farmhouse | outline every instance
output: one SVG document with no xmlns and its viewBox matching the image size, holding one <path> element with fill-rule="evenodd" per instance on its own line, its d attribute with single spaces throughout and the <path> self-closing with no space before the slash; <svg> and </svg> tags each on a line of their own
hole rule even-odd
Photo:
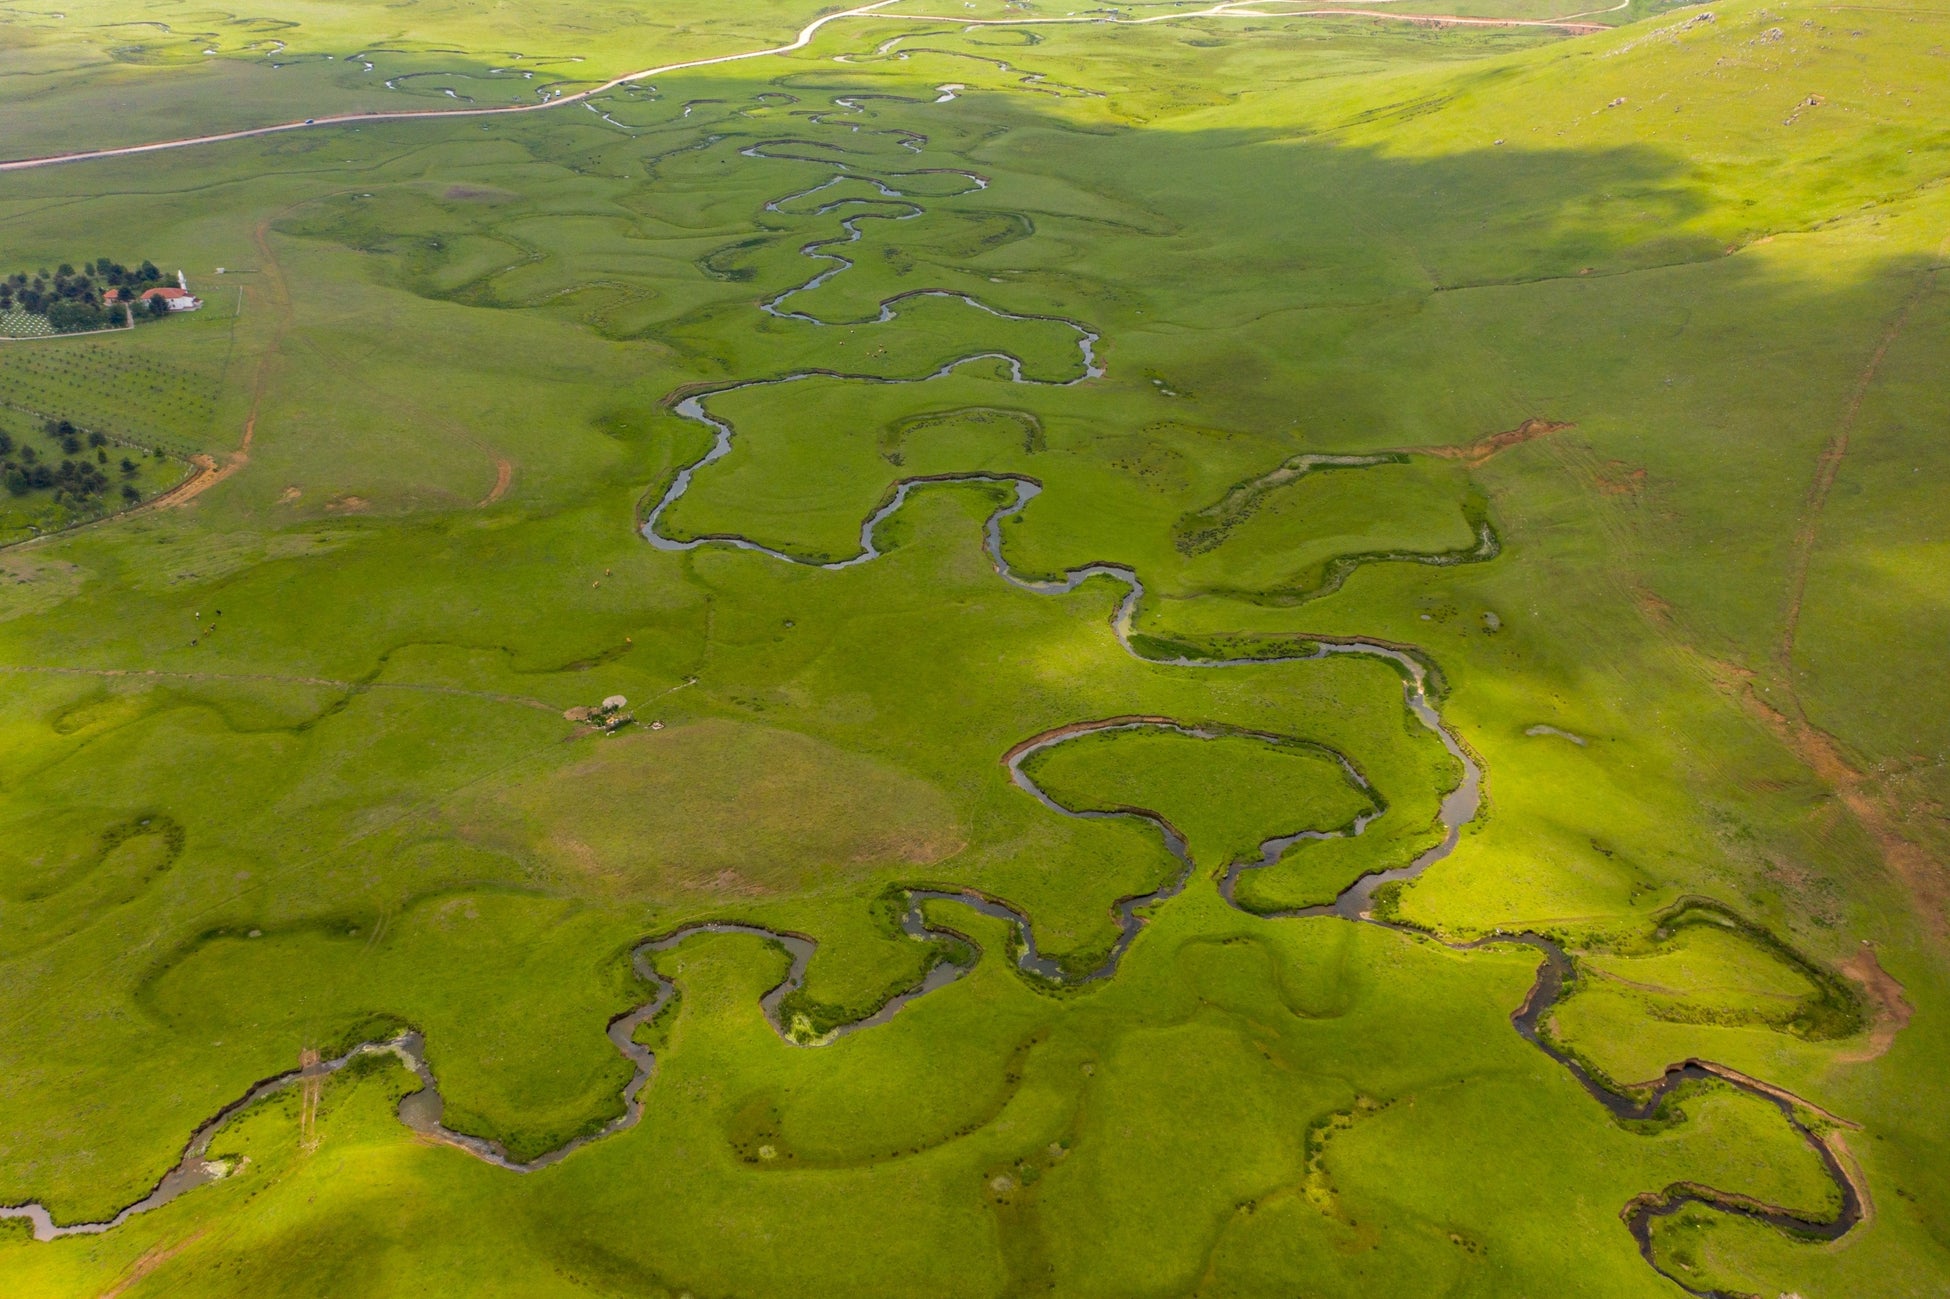
<svg viewBox="0 0 1950 1299">
<path fill-rule="evenodd" d="M 185 288 L 177 287 L 156 287 L 145 290 L 140 296 L 142 301 L 146 302 L 152 299 L 162 299 L 170 311 L 187 311 L 199 309 L 203 303 Z"/>
</svg>

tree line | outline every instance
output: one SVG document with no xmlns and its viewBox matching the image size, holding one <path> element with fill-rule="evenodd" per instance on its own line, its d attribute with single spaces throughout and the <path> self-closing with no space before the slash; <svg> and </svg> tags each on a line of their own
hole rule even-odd
<svg viewBox="0 0 1950 1299">
<path fill-rule="evenodd" d="M 20 271 L 0 279 L 0 312 L 19 310 L 32 315 L 44 315 L 56 332 L 76 332 L 113 326 L 124 318 L 120 303 L 110 301 L 116 293 L 132 312 L 141 310 L 156 318 L 168 314 L 167 302 L 154 298 L 138 309 L 133 303 L 145 289 L 159 286 L 163 273 L 147 259 L 134 269 L 106 257 L 84 263 L 80 270 L 65 262 L 51 272 L 44 267 L 32 273 Z"/>
<path fill-rule="evenodd" d="M 55 464 L 53 450 L 45 455 L 34 446 L 0 428 L 0 482 L 11 495 L 18 497 L 37 491 L 51 491 L 55 504 L 96 505 L 106 498 L 114 484 L 109 470 L 118 468 L 122 480 L 119 495 L 124 504 L 133 505 L 142 495 L 133 481 L 141 466 L 128 454 L 121 455 L 119 465 L 111 466 L 109 451 L 110 439 L 100 431 L 84 431 L 67 420 L 46 420 L 42 431 L 63 457 Z M 150 454 L 159 460 L 165 455 L 159 447 Z"/>
</svg>

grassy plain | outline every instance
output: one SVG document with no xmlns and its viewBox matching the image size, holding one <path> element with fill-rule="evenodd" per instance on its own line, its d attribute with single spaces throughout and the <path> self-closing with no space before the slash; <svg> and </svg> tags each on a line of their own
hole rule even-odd
<svg viewBox="0 0 1950 1299">
<path fill-rule="evenodd" d="M 1156 811 L 1183 835 L 1194 861 L 1212 870 L 1251 855 L 1263 840 L 1304 830 L 1335 831 L 1374 807 L 1373 800 L 1347 775 L 1333 754 L 1251 736 L 1222 735 L 1206 740 L 1158 730 L 1090 735 L 1038 753 L 1023 769 L 1036 784 L 1060 804 L 1077 811 L 1138 808 Z"/>
<path fill-rule="evenodd" d="M 1113 901 L 1158 887 L 1177 867 L 1147 826 L 1060 818 L 1011 785 L 999 758 L 1023 738 L 1092 717 L 1155 715 L 1298 738 L 1347 756 L 1388 809 L 1361 838 L 1310 843 L 1240 885 L 1249 906 L 1308 903 L 1426 846 L 1455 767 L 1372 658 L 1221 668 L 1143 663 L 1112 638 L 1110 580 L 1051 597 L 1002 584 L 980 542 L 1001 487 L 931 485 L 881 527 L 876 562 L 831 572 L 717 546 L 660 552 L 634 530 L 709 433 L 673 412 L 671 394 L 824 370 L 707 399 L 736 439 L 665 517 L 669 535 L 732 531 L 810 559 L 853 554 L 861 521 L 902 477 L 983 470 L 1032 475 L 1046 490 L 1001 531 L 1007 561 L 1030 575 L 1114 560 L 1145 578 L 1142 632 L 1250 645 L 1360 635 L 1415 646 L 1441 669 L 1443 711 L 1487 771 L 1486 812 L 1398 907 L 1444 938 L 1537 929 L 1577 954 L 1554 1038 L 1627 1083 L 1697 1054 L 1782 1087 L 1840 1117 L 1875 1213 L 1832 1248 L 1700 1209 L 1660 1223 L 1654 1253 L 1689 1284 L 1803 1295 L 1937 1294 L 1950 1272 L 1950 1128 L 1945 1127 L 1945 738 L 1931 658 L 1950 622 L 1943 572 L 1945 104 L 1940 13 L 1734 2 L 1586 34 L 1298 17 L 976 27 L 886 14 L 835 24 L 798 55 L 671 74 L 649 92 L 520 116 L 361 125 L 0 175 L 10 263 L 139 244 L 231 294 L 170 329 L 0 347 L 0 400 L 212 458 L 226 475 L 190 502 L 0 552 L 0 1202 L 43 1201 L 62 1223 L 106 1216 L 153 1185 L 199 1122 L 300 1055 L 419 1028 L 455 1126 L 532 1156 L 617 1115 L 630 1068 L 602 1030 L 652 991 L 629 967 L 635 943 L 703 919 L 760 923 L 818 940 L 804 995 L 846 1019 L 920 979 L 929 952 L 890 923 L 901 886 L 977 889 L 1023 911 L 1042 950 L 1088 969 L 1113 948 Z M 1537 965 L 1527 948 L 1468 951 L 1340 920 L 1264 920 L 1224 905 L 1210 874 L 1269 834 L 1342 824 L 1366 802 L 1326 760 L 1248 740 L 1124 735 L 1051 749 L 1032 771 L 1071 806 L 1135 803 L 1185 828 L 1203 871 L 1151 917 L 1113 978 L 1057 995 L 1014 972 L 1004 927 L 953 903 L 928 912 L 983 948 L 970 974 L 823 1048 L 783 1042 L 759 1009 L 786 959 L 750 936 L 700 936 L 657 958 L 680 998 L 649 1032 L 658 1060 L 640 1124 L 527 1177 L 414 1138 L 391 1113 L 408 1076 L 379 1059 L 327 1082 L 312 1145 L 293 1090 L 240 1114 L 212 1146 L 242 1170 L 102 1235 L 39 1243 L 0 1223 L 0 1277 L 14 1293 L 452 1293 L 1671 1294 L 1618 1220 L 1630 1198 L 1688 1180 L 1819 1217 L 1836 1190 L 1771 1104 L 1716 1085 L 1649 1125 L 1621 1125 L 1509 1025 Z M 490 69 L 516 50 L 568 81 L 786 40 L 811 10 L 588 11 L 502 10 L 301 6 L 128 39 L 109 4 L 0 26 L 0 129 L 13 156 L 393 104 L 395 72 L 474 69 L 402 84 L 412 101 L 533 97 Z M 1381 459 L 1279 481 L 1208 546 L 1198 521 L 1304 453 Z M 802 251 L 903 202 L 920 216 L 864 221 L 843 274 L 766 314 L 757 307 L 827 266 Z M 1089 327 L 1106 374 L 1083 382 L 1074 329 L 942 298 L 883 299 L 922 288 Z M 561 715 L 620 692 L 639 725 L 604 738 Z M 1695 895 L 1740 922 L 1660 926 Z M 1472 545 L 1482 521 L 1500 553 L 1436 565 Z M 1836 971 L 1893 975 L 1901 1003 Z"/>
</svg>

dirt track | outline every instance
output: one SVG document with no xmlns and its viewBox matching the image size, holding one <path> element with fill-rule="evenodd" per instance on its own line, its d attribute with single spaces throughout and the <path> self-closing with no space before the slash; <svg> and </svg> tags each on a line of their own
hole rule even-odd
<svg viewBox="0 0 1950 1299">
<path fill-rule="evenodd" d="M 1908 1025 L 1913 1015 L 1913 1008 L 1906 999 L 1902 985 L 1882 968 L 1873 947 L 1864 944 L 1855 955 L 1840 963 L 1840 969 L 1862 986 L 1873 1013 L 1873 1020 L 1866 1043 L 1861 1048 L 1837 1054 L 1836 1060 L 1851 1063 L 1866 1062 L 1878 1058 L 1887 1052 L 1899 1032 Z"/>
<path fill-rule="evenodd" d="M 1950 869 L 1906 835 L 1901 827 L 1906 811 L 1876 777 L 1865 771 L 1846 754 L 1838 738 L 1811 723 L 1799 695 L 1794 658 L 1812 556 L 1819 542 L 1822 513 L 1858 425 L 1863 406 L 1887 356 L 1902 334 L 1919 302 L 1935 287 L 1937 270 L 1925 270 L 1893 316 L 1857 378 L 1836 430 L 1821 452 L 1796 531 L 1781 639 L 1775 653 L 1776 674 L 1790 711 L 1784 711 L 1762 699 L 1748 682 L 1743 701 L 1835 792 L 1849 812 L 1876 843 L 1885 863 L 1905 884 L 1926 927 L 1939 937 L 1950 936 Z M 1950 240 L 1939 247 L 1938 258 L 1950 252 Z"/>
<path fill-rule="evenodd" d="M 292 316 L 290 295 L 279 265 L 268 243 L 268 229 L 272 217 L 264 217 L 252 231 L 270 288 L 269 301 L 276 319 L 272 335 L 259 359 L 253 382 L 251 402 L 239 446 L 220 465 L 210 456 L 202 453 L 191 457 L 199 472 L 170 490 L 117 517 L 124 518 L 155 510 L 183 507 L 248 464 L 259 412 L 267 384 L 269 368 L 281 345 Z"/>
<path fill-rule="evenodd" d="M 1916 305 L 1933 284 L 1933 273 L 1926 272 L 1892 319 L 1871 356 L 1860 373 L 1839 426 L 1821 452 L 1796 533 L 1784 631 L 1776 656 L 1781 677 L 1798 712 L 1801 707 L 1794 679 L 1792 661 L 1810 564 L 1819 536 L 1821 514 L 1845 458 L 1865 400 L 1890 349 L 1899 338 Z"/>
<path fill-rule="evenodd" d="M 1459 460 L 1471 468 L 1479 466 L 1503 450 L 1573 427 L 1573 423 L 1536 418 L 1529 418 L 1516 428 L 1487 435 L 1468 444 L 1403 448 L 1403 452 Z"/>
<path fill-rule="evenodd" d="M 478 699 L 527 707 L 558 716 L 562 710 L 556 705 L 534 698 L 434 684 L 378 681 L 352 681 L 318 677 L 261 673 L 234 673 L 74 667 L 0 665 L 0 673 L 158 679 L 278 683 L 314 686 L 350 692 L 389 690 L 437 694 Z"/>
<path fill-rule="evenodd" d="M 484 507 L 495 503 L 504 498 L 512 482 L 513 467 L 511 461 L 505 457 L 496 457 L 497 476 L 495 484 L 487 496 L 477 503 L 477 508 Z"/>
</svg>

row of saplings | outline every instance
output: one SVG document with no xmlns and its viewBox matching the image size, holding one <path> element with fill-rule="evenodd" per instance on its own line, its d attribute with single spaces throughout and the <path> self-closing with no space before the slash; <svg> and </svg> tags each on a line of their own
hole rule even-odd
<svg viewBox="0 0 1950 1299">
<path fill-rule="evenodd" d="M 17 272 L 0 280 L 0 312 L 18 311 L 45 317 L 56 332 L 75 332 L 115 326 L 134 319 L 121 304 L 135 302 L 145 290 L 161 285 L 162 273 L 152 262 L 145 260 L 136 269 L 105 258 L 84 263 L 80 271 L 66 262 L 53 271 Z M 168 303 L 152 297 L 138 309 L 156 318 L 167 314 Z"/>
<path fill-rule="evenodd" d="M 99 505 L 114 485 L 110 468 L 118 469 L 122 480 L 119 495 L 124 504 L 134 505 L 142 494 L 132 481 L 140 467 L 128 454 L 120 457 L 119 464 L 111 467 L 108 436 L 98 431 L 85 432 L 66 420 L 47 420 L 42 430 L 64 457 L 55 464 L 52 451 L 45 456 L 32 445 L 0 429 L 0 481 L 11 495 L 18 497 L 37 491 L 51 491 L 54 503 L 81 506 Z M 158 459 L 165 457 L 160 448 L 151 453 Z"/>
</svg>

